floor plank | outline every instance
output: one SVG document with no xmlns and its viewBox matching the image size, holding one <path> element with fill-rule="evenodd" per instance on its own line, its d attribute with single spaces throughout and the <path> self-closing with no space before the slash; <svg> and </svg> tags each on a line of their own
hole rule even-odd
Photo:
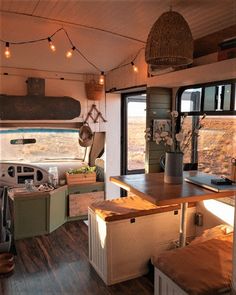
<svg viewBox="0 0 236 295">
<path fill-rule="evenodd" d="M 16 264 L 14 273 L 8 277 L 2 276 L 0 280 L 0 295 L 58 295 L 60 294 L 67 295 L 148 295 L 153 294 L 153 283 L 150 276 L 145 276 L 122 283 L 107 287 L 99 277 L 88 261 L 88 230 L 86 225 L 81 221 L 75 221 L 67 223 L 49 235 L 26 239 L 16 241 L 17 255 L 15 259 Z"/>
</svg>

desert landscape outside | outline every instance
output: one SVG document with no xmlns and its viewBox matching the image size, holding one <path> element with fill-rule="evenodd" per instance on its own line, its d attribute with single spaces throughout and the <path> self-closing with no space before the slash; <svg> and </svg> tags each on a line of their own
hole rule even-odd
<svg viewBox="0 0 236 295">
<path fill-rule="evenodd" d="M 34 162 L 52 160 L 62 160 L 83 159 L 85 148 L 80 147 L 78 143 L 78 132 L 62 130 L 50 130 L 32 131 L 28 130 L 27 133 L 15 133 L 12 131 L 9 133 L 5 132 L 0 134 L 0 145 L 8 148 L 1 149 L 1 160 L 10 161 L 19 161 Z M 205 172 L 229 177 L 231 173 L 231 159 L 236 157 L 236 116 L 228 116 L 210 117 L 205 117 L 203 126 L 200 130 L 198 138 L 198 170 Z M 145 148 L 146 144 L 145 139 L 146 119 L 145 114 L 141 116 L 130 116 L 128 123 L 128 166 L 129 170 L 145 169 Z M 14 145 L 10 144 L 10 140 L 17 138 L 36 138 L 36 144 L 18 145 Z M 190 160 L 191 144 L 184 154 L 184 162 L 189 164 Z M 186 124 L 186 128 L 190 128 L 191 124 L 191 117 L 187 117 Z"/>
<path fill-rule="evenodd" d="M 236 157 L 236 117 L 232 116 L 209 116 L 204 119 L 203 127 L 200 129 L 198 139 L 198 169 L 203 172 L 226 176 L 230 176 L 231 172 L 231 159 Z M 144 131 L 146 127 L 143 117 L 139 116 L 134 116 L 129 118 L 129 128 L 128 126 L 129 133 L 128 152 L 129 166 L 130 170 L 135 169 L 144 169 L 145 159 L 145 144 Z M 184 163 L 190 163 L 190 158 L 191 144 L 184 154 Z M 186 128 L 190 128 L 191 116 L 186 121 Z"/>
</svg>

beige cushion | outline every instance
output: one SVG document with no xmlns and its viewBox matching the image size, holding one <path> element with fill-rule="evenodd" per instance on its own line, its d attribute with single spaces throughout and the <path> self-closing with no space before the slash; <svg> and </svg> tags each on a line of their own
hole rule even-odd
<svg viewBox="0 0 236 295">
<path fill-rule="evenodd" d="M 232 256 L 233 234 L 232 232 L 231 234 L 219 236 L 215 239 L 211 239 L 204 242 L 198 243 L 174 250 L 164 252 L 160 255 L 152 258 L 152 263 L 189 294 L 193 295 L 202 294 L 217 294 L 217 290 L 230 287 L 232 274 Z"/>
<path fill-rule="evenodd" d="M 192 245 L 195 244 L 209 240 L 213 238 L 217 238 L 216 239 L 219 237 L 220 238 L 225 235 L 233 232 L 233 227 L 229 225 L 223 224 L 216 226 L 212 228 L 208 229 L 203 232 L 201 236 L 195 238 L 191 243 Z"/>
</svg>

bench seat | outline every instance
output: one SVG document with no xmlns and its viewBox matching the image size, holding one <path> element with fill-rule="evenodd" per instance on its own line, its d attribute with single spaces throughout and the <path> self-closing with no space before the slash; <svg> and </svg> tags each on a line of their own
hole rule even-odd
<svg viewBox="0 0 236 295">
<path fill-rule="evenodd" d="M 170 293 L 165 291 L 171 283 L 166 281 L 166 277 L 178 286 L 175 288 L 179 291 L 173 294 L 190 294 L 194 295 L 203 294 L 217 294 L 230 288 L 232 273 L 232 256 L 233 232 L 227 235 L 224 235 L 208 240 L 181 248 L 161 253 L 152 257 L 152 262 L 156 268 L 155 281 L 155 295 L 167 295 L 172 294 L 173 289 L 169 288 Z M 182 293 L 178 290 L 182 289 Z"/>
<path fill-rule="evenodd" d="M 144 275 L 148 272 L 148 263 L 153 252 L 159 253 L 171 247 L 173 240 L 178 239 L 179 223 L 179 206 L 157 206 L 137 196 L 114 199 L 113 200 L 98 202 L 91 205 L 88 210 L 89 222 L 89 260 L 99 275 L 107 285 L 111 285 L 123 281 Z M 190 223 L 193 224 L 195 208 L 188 209 Z"/>
</svg>

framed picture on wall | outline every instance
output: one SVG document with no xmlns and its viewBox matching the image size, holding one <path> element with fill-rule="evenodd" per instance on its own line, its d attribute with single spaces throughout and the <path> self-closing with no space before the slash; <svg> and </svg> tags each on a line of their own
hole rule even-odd
<svg viewBox="0 0 236 295">
<path fill-rule="evenodd" d="M 171 125 L 171 120 L 161 119 L 154 119 L 153 122 L 153 139 L 155 142 L 156 138 L 156 134 L 158 131 L 159 135 L 161 132 L 170 132 L 171 128 L 170 129 Z"/>
</svg>

